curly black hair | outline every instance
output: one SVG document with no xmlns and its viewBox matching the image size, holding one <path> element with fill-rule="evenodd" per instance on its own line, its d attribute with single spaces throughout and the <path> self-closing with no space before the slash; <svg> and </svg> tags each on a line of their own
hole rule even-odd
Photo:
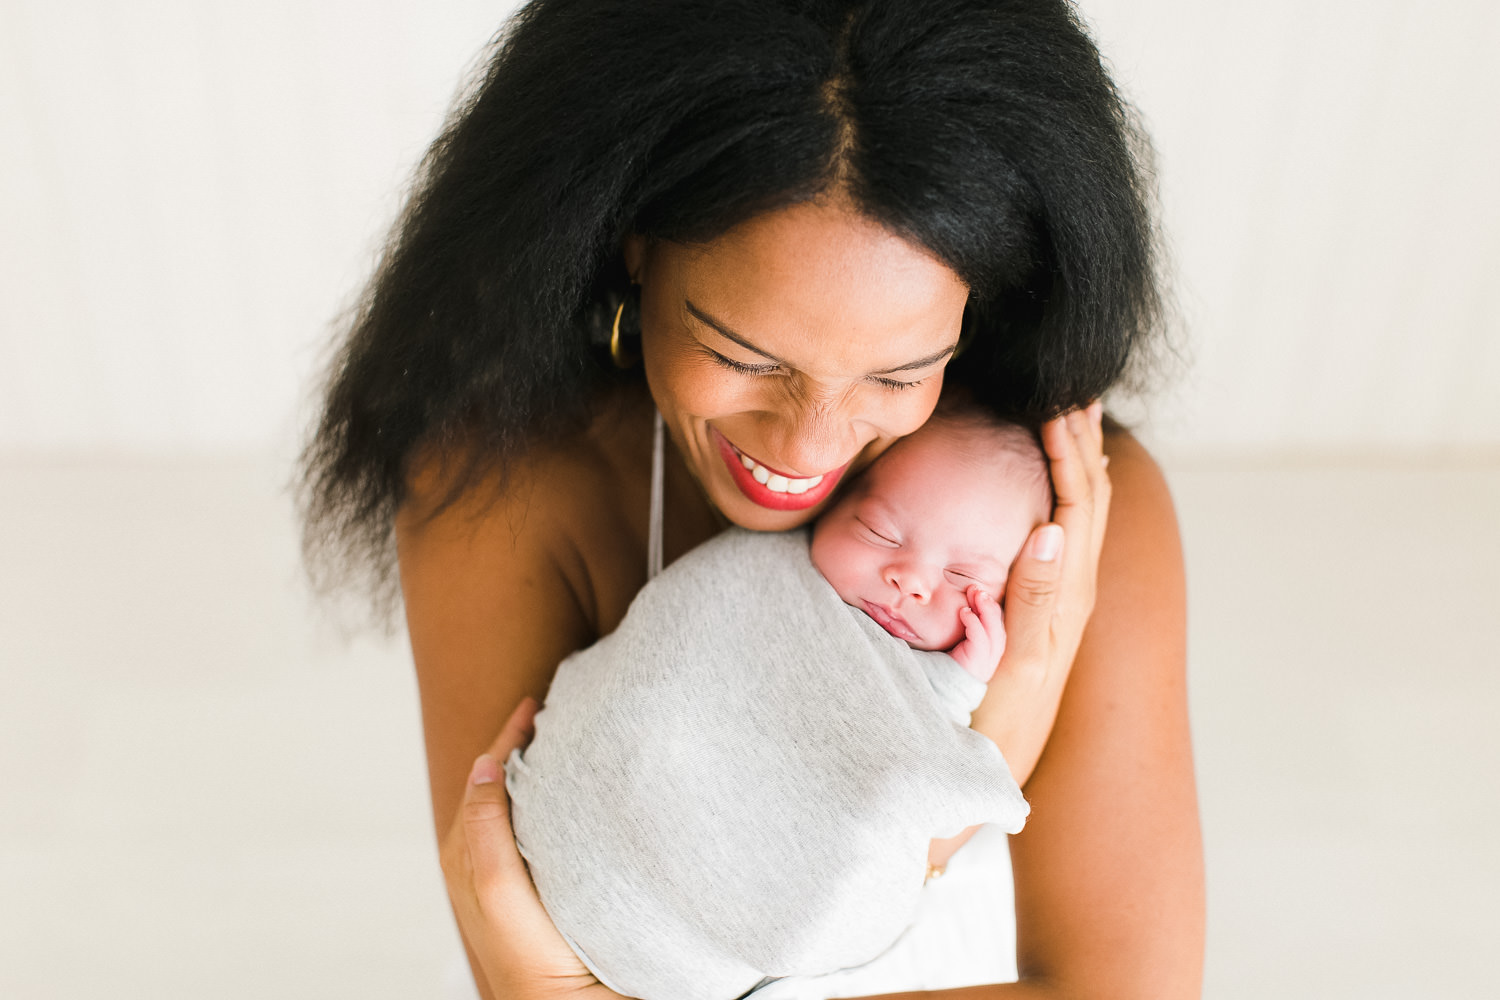
<svg viewBox="0 0 1500 1000">
<path fill-rule="evenodd" d="M 1096 398 L 1125 374 L 1160 317 L 1148 147 L 1069 2 L 1059 0 L 531 0 L 496 37 L 490 60 L 425 157 L 413 192 L 331 366 L 322 417 L 300 460 L 305 553 L 322 583 L 355 577 L 392 588 L 391 528 L 416 448 L 464 440 L 472 474 L 503 465 L 539 435 L 577 425 L 604 382 L 623 377 L 600 360 L 599 346 L 628 283 L 620 248 L 627 233 L 660 240 L 707 241 L 758 213 L 836 192 L 869 217 L 940 258 L 970 286 L 965 349 L 946 375 L 999 415 L 1032 424 Z"/>
</svg>

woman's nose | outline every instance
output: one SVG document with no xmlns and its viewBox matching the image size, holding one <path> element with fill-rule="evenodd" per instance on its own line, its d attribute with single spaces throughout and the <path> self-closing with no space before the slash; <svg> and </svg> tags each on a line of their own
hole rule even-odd
<svg viewBox="0 0 1500 1000">
<path fill-rule="evenodd" d="M 770 460 L 781 464 L 785 472 L 796 475 L 813 476 L 832 471 L 852 459 L 864 443 L 858 439 L 853 417 L 839 400 L 799 402 L 777 417 L 773 430 L 768 434 L 770 449 L 775 455 Z"/>
</svg>

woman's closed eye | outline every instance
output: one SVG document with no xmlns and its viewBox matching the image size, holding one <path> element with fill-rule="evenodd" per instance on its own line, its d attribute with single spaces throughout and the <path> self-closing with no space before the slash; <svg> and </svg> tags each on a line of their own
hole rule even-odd
<svg viewBox="0 0 1500 1000">
<path fill-rule="evenodd" d="M 742 374 L 757 376 L 775 375 L 782 371 L 781 365 L 774 362 L 750 363 L 734 360 L 711 349 L 704 347 L 705 352 L 714 363 L 729 370 Z M 930 376 L 911 381 L 871 375 L 868 380 L 881 388 L 895 392 L 899 392 L 921 386 L 927 382 Z"/>
<path fill-rule="evenodd" d="M 736 361 L 708 348 L 704 348 L 709 357 L 717 364 L 732 371 L 744 374 L 755 375 L 769 375 L 777 372 L 781 366 L 773 362 L 754 364 Z"/>
<path fill-rule="evenodd" d="M 870 376 L 871 381 L 887 390 L 898 391 L 915 388 L 924 384 L 929 379 L 925 378 L 912 381 L 905 381 L 878 376 Z"/>
</svg>

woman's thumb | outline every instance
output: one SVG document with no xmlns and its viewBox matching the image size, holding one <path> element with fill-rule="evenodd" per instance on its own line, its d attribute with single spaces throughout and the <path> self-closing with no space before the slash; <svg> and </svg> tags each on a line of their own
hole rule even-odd
<svg viewBox="0 0 1500 1000">
<path fill-rule="evenodd" d="M 1005 603 L 1008 636 L 1014 642 L 1017 630 L 1036 623 L 1017 619 L 1033 619 L 1039 611 L 1050 611 L 1054 604 L 1062 569 L 1063 529 L 1057 523 L 1039 526 L 1032 534 L 1011 568 L 1006 584 Z M 1040 621 L 1044 626 L 1050 613 Z"/>
<path fill-rule="evenodd" d="M 510 828 L 509 803 L 504 784 L 504 762 L 512 750 L 523 745 L 533 733 L 532 723 L 538 707 L 534 699 L 526 698 L 516 708 L 487 752 L 476 759 L 471 771 L 461 809 L 463 822 L 467 830 L 466 839 L 476 885 L 513 874 L 510 870 L 519 865 Z"/>
</svg>

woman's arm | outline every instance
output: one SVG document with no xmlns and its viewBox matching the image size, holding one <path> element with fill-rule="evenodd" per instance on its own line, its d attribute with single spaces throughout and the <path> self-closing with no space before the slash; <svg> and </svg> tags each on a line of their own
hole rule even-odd
<svg viewBox="0 0 1500 1000">
<path fill-rule="evenodd" d="M 1162 474 L 1145 450 L 1125 432 L 1113 432 L 1105 440 L 1114 492 L 1099 567 L 1096 601 L 1063 696 L 1052 735 L 1024 790 L 1034 808 L 1025 831 L 1011 839 L 1017 910 L 1019 983 L 912 995 L 925 998 L 1146 998 L 1160 1000 L 1200 996 L 1204 935 L 1204 895 L 1201 842 L 1189 736 L 1185 676 L 1185 604 L 1183 567 L 1175 515 Z"/>
<path fill-rule="evenodd" d="M 599 470 L 584 457 L 518 464 L 503 492 L 481 483 L 452 505 L 440 505 L 449 487 L 436 461 L 418 472 L 396 525 L 402 591 L 419 685 L 435 826 L 443 846 L 444 871 L 480 993 L 487 998 L 611 994 L 593 982 L 544 913 L 510 835 L 507 812 L 501 825 L 481 812 L 504 784 L 474 785 L 472 768 L 482 751 L 506 754 L 530 716 L 517 722 L 511 711 L 528 695 L 540 702 L 561 659 L 594 640 L 599 609 L 584 555 L 595 537 L 626 537 L 634 525 L 616 524 L 604 504 L 580 510 L 592 498 L 617 495 L 606 483 L 588 482 Z M 492 827 L 503 833 L 470 841 L 466 830 Z"/>
<path fill-rule="evenodd" d="M 1030 826 L 1011 841 L 1017 892 L 1018 962 L 1022 977 L 1055 986 L 1058 995 L 1169 998 L 1200 995 L 1205 922 L 1202 849 L 1187 710 L 1185 581 L 1175 513 L 1162 473 L 1140 443 L 1121 431 L 1106 441 L 1114 490 L 1108 534 L 1101 555 L 1096 602 L 1050 740 L 1026 791 L 1034 807 Z"/>
<path fill-rule="evenodd" d="M 464 780 L 477 756 L 488 747 L 512 710 L 527 694 L 541 701 L 560 660 L 593 640 L 574 582 L 566 570 L 565 533 L 555 530 L 554 493 L 532 468 L 516 469 L 507 488 L 496 497 L 489 484 L 470 489 L 454 505 L 439 507 L 448 487 L 436 469 L 414 477 L 412 494 L 397 516 L 396 532 L 401 588 L 419 687 L 435 826 L 440 836 L 447 831 L 464 791 Z"/>
</svg>

